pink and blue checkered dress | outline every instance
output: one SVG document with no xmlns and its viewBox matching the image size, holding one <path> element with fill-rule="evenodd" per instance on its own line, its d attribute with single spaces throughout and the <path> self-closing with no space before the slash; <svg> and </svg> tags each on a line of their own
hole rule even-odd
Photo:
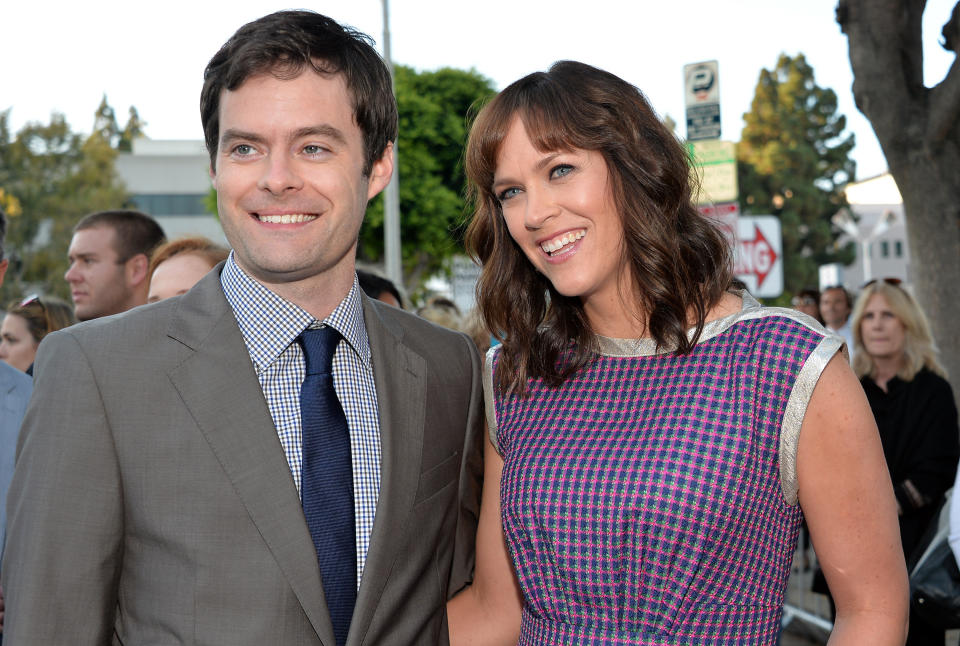
<svg viewBox="0 0 960 646">
<path fill-rule="evenodd" d="M 695 645 L 773 644 L 776 640 L 788 576 L 800 525 L 795 466 L 797 438 L 807 402 L 821 371 L 843 343 L 805 316 L 789 310 L 762 308 L 747 294 L 741 312 L 709 324 L 693 353 L 683 356 L 655 352 L 652 342 L 601 339 L 602 355 L 556 390 L 532 379 L 528 398 L 496 395 L 487 401 L 491 436 L 504 459 L 500 503 L 505 536 L 525 599 L 519 645 L 572 644 Z M 488 354 L 487 392 L 498 361 L 497 348 Z"/>
</svg>

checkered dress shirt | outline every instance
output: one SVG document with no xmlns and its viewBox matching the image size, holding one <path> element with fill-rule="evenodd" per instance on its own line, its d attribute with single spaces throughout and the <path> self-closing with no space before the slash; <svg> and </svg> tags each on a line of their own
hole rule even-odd
<svg viewBox="0 0 960 646">
<path fill-rule="evenodd" d="M 363 316 L 359 287 L 356 281 L 346 297 L 324 321 L 318 321 L 300 307 L 281 298 L 250 277 L 237 265 L 231 252 L 221 275 L 221 285 L 233 311 L 258 378 L 298 492 L 301 487 L 302 443 L 299 396 L 306 369 L 302 350 L 296 339 L 303 330 L 328 325 L 337 330 L 346 342 L 339 345 L 333 359 L 334 387 L 344 411 L 350 435 L 353 471 L 357 558 L 357 581 L 359 586 L 368 550 L 379 492 L 381 455 L 379 416 L 369 342 Z"/>
</svg>

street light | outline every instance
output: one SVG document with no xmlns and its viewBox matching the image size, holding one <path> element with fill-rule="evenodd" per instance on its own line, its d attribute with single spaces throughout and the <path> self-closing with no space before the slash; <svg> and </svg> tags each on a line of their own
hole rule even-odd
<svg viewBox="0 0 960 646">
<path fill-rule="evenodd" d="M 863 275 L 862 282 L 866 282 L 872 279 L 871 270 L 870 242 L 885 232 L 897 221 L 898 217 L 892 210 L 886 210 L 869 231 L 862 231 L 848 209 L 842 209 L 831 217 L 831 222 L 852 238 L 861 244 L 861 263 Z"/>
<path fill-rule="evenodd" d="M 384 252 L 385 272 L 387 276 L 399 289 L 404 286 L 402 272 L 400 235 L 399 190 L 399 165 L 398 144 L 395 140 L 393 150 L 394 162 L 393 173 L 384 193 Z M 384 58 L 391 76 L 391 83 L 395 93 L 395 82 L 390 47 L 389 18 L 389 0 L 382 0 L 383 16 L 383 46 Z"/>
</svg>

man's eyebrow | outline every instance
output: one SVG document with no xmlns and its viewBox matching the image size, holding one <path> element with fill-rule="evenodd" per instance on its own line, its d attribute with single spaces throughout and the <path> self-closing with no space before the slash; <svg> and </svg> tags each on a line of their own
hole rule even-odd
<svg viewBox="0 0 960 646">
<path fill-rule="evenodd" d="M 320 136 L 329 138 L 342 145 L 346 145 L 346 137 L 340 129 L 328 124 L 319 124 L 321 125 L 308 126 L 298 129 L 292 133 L 291 140 L 314 136 Z M 240 140 L 258 144 L 265 142 L 265 137 L 255 133 L 233 128 L 223 131 L 219 141 L 219 147 L 224 150 L 231 142 Z"/>
<path fill-rule="evenodd" d="M 265 139 L 258 134 L 241 130 L 239 129 L 231 128 L 226 130 L 220 135 L 219 146 L 221 149 L 226 148 L 229 143 L 239 140 L 249 141 L 255 143 L 262 143 Z"/>
<path fill-rule="evenodd" d="M 342 145 L 346 144 L 346 137 L 340 129 L 328 124 L 321 124 L 319 125 L 309 126 L 296 130 L 293 134 L 293 139 L 299 139 L 307 137 L 316 136 L 327 137 Z"/>
</svg>

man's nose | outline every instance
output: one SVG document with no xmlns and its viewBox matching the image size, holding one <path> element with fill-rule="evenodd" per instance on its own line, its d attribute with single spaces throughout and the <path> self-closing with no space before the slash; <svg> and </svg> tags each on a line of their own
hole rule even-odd
<svg viewBox="0 0 960 646">
<path fill-rule="evenodd" d="M 264 167 L 263 172 L 258 182 L 258 187 L 275 195 L 279 195 L 289 190 L 297 190 L 303 187 L 303 181 L 297 169 L 295 161 L 286 155 L 269 155 L 264 161 Z"/>
<path fill-rule="evenodd" d="M 79 282 L 80 278 L 79 272 L 77 269 L 76 263 L 71 263 L 64 275 L 65 280 L 70 283 Z"/>
</svg>

